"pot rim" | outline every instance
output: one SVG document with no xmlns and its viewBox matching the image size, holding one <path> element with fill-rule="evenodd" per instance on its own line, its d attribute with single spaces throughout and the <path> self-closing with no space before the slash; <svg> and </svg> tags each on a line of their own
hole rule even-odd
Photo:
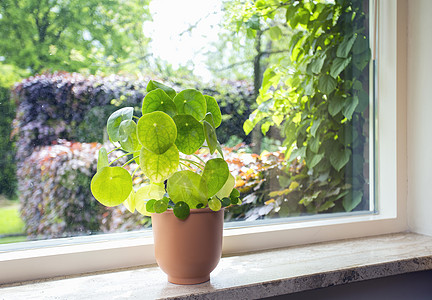
<svg viewBox="0 0 432 300">
<path fill-rule="evenodd" d="M 201 208 L 197 209 L 197 208 L 194 209 L 190 209 L 190 214 L 210 213 L 217 213 L 221 211 L 223 212 L 225 208 L 226 207 L 222 207 L 219 211 L 214 211 L 207 207 L 205 208 Z M 172 208 L 168 208 L 165 212 L 161 213 L 151 213 L 151 215 L 158 215 L 166 213 L 171 214 L 173 214 L 173 210 Z"/>
</svg>

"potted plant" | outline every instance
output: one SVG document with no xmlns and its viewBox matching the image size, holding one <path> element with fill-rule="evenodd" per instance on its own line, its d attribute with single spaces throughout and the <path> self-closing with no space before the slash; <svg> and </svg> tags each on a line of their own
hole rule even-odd
<svg viewBox="0 0 432 300">
<path fill-rule="evenodd" d="M 113 150 L 122 150 L 129 159 L 122 167 L 111 165 L 106 148 L 101 148 L 98 155 L 97 172 L 91 180 L 91 192 L 99 202 L 106 206 L 112 207 L 123 203 L 132 213 L 136 210 L 144 215 L 151 215 L 154 235 L 156 260 L 163 271 L 168 274 L 168 280 L 173 283 L 182 284 L 194 284 L 207 281 L 211 272 L 216 266 L 221 256 L 223 219 L 223 207 L 240 204 L 239 193 L 234 187 L 236 179 L 231 175 L 216 135 L 216 129 L 221 123 L 222 118 L 220 109 L 215 99 L 194 89 L 187 89 L 178 93 L 173 89 L 155 81 L 150 81 L 147 87 L 147 93 L 142 104 L 142 117 L 135 117 L 133 107 L 128 107 L 117 110 L 107 120 L 107 130 L 110 141 L 117 147 Z M 133 186 L 133 178 L 139 168 L 148 179 L 148 183 L 135 190 Z M 204 147 L 213 157 L 206 161 L 195 153 Z M 131 175 L 127 166 L 133 161 L 139 165 Z"/>
</svg>

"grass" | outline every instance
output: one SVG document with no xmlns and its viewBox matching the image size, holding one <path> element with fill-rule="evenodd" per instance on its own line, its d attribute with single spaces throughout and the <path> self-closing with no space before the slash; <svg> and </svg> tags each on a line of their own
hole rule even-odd
<svg viewBox="0 0 432 300">
<path fill-rule="evenodd" d="M 19 212 L 19 205 L 18 201 L 12 201 L 2 198 L 0 201 L 0 235 L 24 234 L 24 222 L 21 220 Z M 19 242 L 27 240 L 25 236 L 12 236 L 10 237 L 0 238 L 0 244 L 9 243 Z"/>
<path fill-rule="evenodd" d="M 23 233 L 24 229 L 24 224 L 20 217 L 19 212 L 19 206 L 20 205 L 16 204 L 15 205 L 11 205 L 1 208 L 0 206 L 0 235 L 9 234 Z"/>
</svg>

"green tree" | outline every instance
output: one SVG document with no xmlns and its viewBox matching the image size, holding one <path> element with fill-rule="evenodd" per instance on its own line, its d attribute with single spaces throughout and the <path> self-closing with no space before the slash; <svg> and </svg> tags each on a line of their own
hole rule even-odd
<svg viewBox="0 0 432 300">
<path fill-rule="evenodd" d="M 105 70 L 117 71 L 124 68 L 129 61 L 142 61 L 148 55 L 147 50 L 148 39 L 143 34 L 143 22 L 150 19 L 148 8 L 148 0 L 94 0 L 80 1 L 68 0 L 64 1 L 56 0 L 1 0 L 0 5 L 0 55 L 6 63 L 28 70 L 33 74 L 45 70 L 53 70 L 76 71 L 93 73 Z"/>
<path fill-rule="evenodd" d="M 15 195 L 17 186 L 15 160 L 15 149 L 14 140 L 11 138 L 12 122 L 15 117 L 15 105 L 10 96 L 11 92 L 10 90 L 14 83 L 27 75 L 25 72 L 9 65 L 0 64 L 0 117 L 0 194 L 3 194 L 10 198 L 11 198 Z"/>
<path fill-rule="evenodd" d="M 333 2 L 305 0 L 276 1 L 272 0 L 259 0 L 252 3 L 247 2 L 240 5 L 241 13 L 236 13 L 238 27 L 246 28 L 247 34 L 258 36 L 266 25 L 276 38 L 287 29 L 292 32 L 283 56 L 277 61 L 270 61 L 263 75 L 262 86 L 257 100 L 258 108 L 245 123 L 244 128 L 248 133 L 259 124 L 264 134 L 272 126 L 282 126 L 285 136 L 284 144 L 287 148 L 287 158 L 289 162 L 299 158 L 304 165 L 300 175 L 287 171 L 288 175 L 295 175 L 285 182 L 288 187 L 292 183 L 302 191 L 300 199 L 296 199 L 296 206 L 292 205 L 288 195 L 294 189 L 288 188 L 285 193 L 280 193 L 280 199 L 286 199 L 280 203 L 279 215 L 289 214 L 295 211 L 314 213 L 324 211 L 348 211 L 367 208 L 368 202 L 361 199 L 368 199 L 366 184 L 362 173 L 365 165 L 365 152 L 368 136 L 364 133 L 367 126 L 369 95 L 369 62 L 371 58 L 368 33 L 368 1 L 360 0 L 337 0 Z"/>
</svg>

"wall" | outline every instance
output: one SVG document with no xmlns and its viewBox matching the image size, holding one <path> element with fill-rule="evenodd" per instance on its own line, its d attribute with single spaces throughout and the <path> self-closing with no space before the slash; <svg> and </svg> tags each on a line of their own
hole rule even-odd
<svg viewBox="0 0 432 300">
<path fill-rule="evenodd" d="M 432 128 L 431 124 L 432 112 L 432 34 L 432 20 L 431 16 L 432 8 L 432 0 L 416 0 L 408 2 L 408 45 L 407 50 L 408 54 L 407 63 L 407 117 L 408 179 L 408 224 L 411 230 L 423 234 L 432 235 Z"/>
</svg>

